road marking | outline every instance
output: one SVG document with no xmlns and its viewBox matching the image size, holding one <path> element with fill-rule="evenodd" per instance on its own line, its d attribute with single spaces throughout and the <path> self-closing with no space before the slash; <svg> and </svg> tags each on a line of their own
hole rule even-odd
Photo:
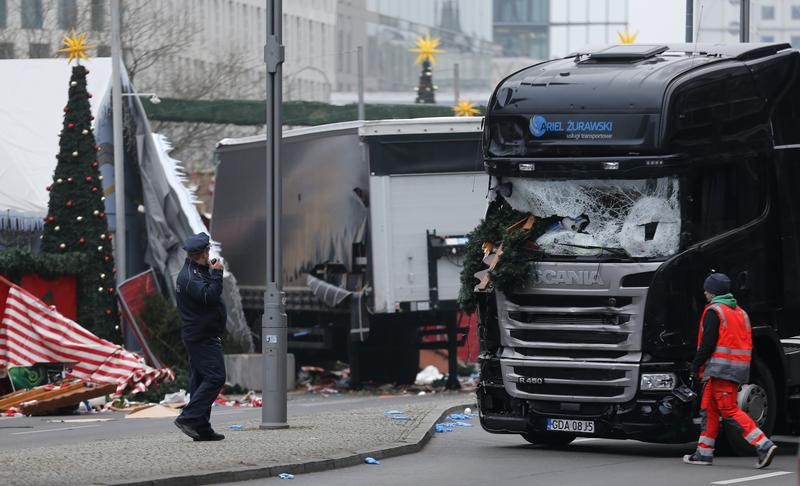
<svg viewBox="0 0 800 486">
<path fill-rule="evenodd" d="M 731 479 L 722 481 L 712 482 L 711 485 L 725 485 L 738 483 L 750 481 L 753 481 L 791 474 L 793 472 L 779 471 L 776 472 L 742 478 Z"/>
<path fill-rule="evenodd" d="M 11 435 L 20 435 L 41 433 L 48 432 L 55 432 L 59 431 L 79 429 L 86 428 L 99 427 L 99 425 L 86 425 L 82 426 L 77 426 L 58 428 L 54 429 L 34 430 L 36 431 L 19 432 L 8 434 Z"/>
</svg>

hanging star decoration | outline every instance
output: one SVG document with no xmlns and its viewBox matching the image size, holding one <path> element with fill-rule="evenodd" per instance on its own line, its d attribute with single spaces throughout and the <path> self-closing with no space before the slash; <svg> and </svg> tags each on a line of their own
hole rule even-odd
<svg viewBox="0 0 800 486">
<path fill-rule="evenodd" d="M 64 52 L 68 53 L 68 62 L 71 62 L 74 58 L 79 64 L 81 59 L 88 60 L 86 49 L 94 48 L 96 46 L 88 45 L 86 43 L 87 33 L 78 34 L 73 30 L 70 36 L 64 34 L 64 45 L 66 46 L 57 52 Z"/>
<path fill-rule="evenodd" d="M 456 105 L 452 107 L 452 111 L 454 112 L 455 116 L 474 116 L 480 114 L 480 110 L 472 103 L 470 101 L 461 99 Z"/>
<path fill-rule="evenodd" d="M 435 58 L 436 54 L 444 53 L 444 50 L 438 49 L 440 41 L 440 38 L 431 38 L 430 34 L 426 34 L 425 37 L 418 37 L 416 41 L 417 47 L 409 49 L 410 52 L 418 53 L 415 64 L 420 64 L 428 60 L 431 64 L 435 64 Z"/>
<path fill-rule="evenodd" d="M 622 44 L 634 44 L 637 39 L 639 31 L 637 31 L 631 34 L 627 26 L 624 33 L 617 31 L 618 38 Z"/>
</svg>

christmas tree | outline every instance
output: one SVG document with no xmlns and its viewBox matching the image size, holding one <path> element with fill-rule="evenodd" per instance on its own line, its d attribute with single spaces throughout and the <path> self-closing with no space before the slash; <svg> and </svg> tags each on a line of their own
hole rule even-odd
<svg viewBox="0 0 800 486">
<path fill-rule="evenodd" d="M 64 36 L 66 47 L 60 52 L 68 52 L 70 62 L 75 58 L 78 64 L 72 68 L 68 101 L 64 109 L 63 127 L 60 134 L 59 151 L 52 184 L 47 187 L 50 195 L 41 248 L 42 252 L 64 254 L 72 251 L 87 255 L 87 264 L 78 277 L 78 323 L 100 337 L 116 342 L 120 341 L 116 301 L 115 276 L 112 241 L 104 211 L 104 201 L 102 181 L 97 160 L 98 147 L 93 136 L 91 107 L 89 101 L 92 95 L 87 90 L 87 75 L 90 71 L 80 64 L 80 59 L 86 59 L 85 50 L 91 47 L 85 44 L 86 34 L 77 35 L 73 32 L 71 37 Z"/>
<path fill-rule="evenodd" d="M 426 36 L 417 38 L 417 47 L 409 50 L 418 54 L 415 63 L 422 64 L 422 71 L 419 80 L 419 86 L 416 88 L 417 92 L 416 103 L 434 104 L 436 87 L 433 83 L 432 72 L 432 65 L 435 64 L 435 54 L 446 52 L 437 48 L 440 42 L 438 38 L 432 38 L 427 33 Z"/>
</svg>

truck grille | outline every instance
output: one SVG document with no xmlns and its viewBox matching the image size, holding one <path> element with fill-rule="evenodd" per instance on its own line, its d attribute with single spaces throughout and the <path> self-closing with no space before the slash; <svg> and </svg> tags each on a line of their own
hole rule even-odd
<svg viewBox="0 0 800 486">
<path fill-rule="evenodd" d="M 549 271 L 566 272 L 592 271 L 603 277 L 600 284 L 567 284 L 537 280 L 513 293 L 496 292 L 501 346 L 500 361 L 505 390 L 511 397 L 540 403 L 604 404 L 623 403 L 633 399 L 638 389 L 640 363 L 642 352 L 643 317 L 648 288 L 623 287 L 621 283 L 627 275 L 656 270 L 661 263 L 598 265 L 590 266 L 584 263 L 537 262 L 539 274 Z"/>
</svg>

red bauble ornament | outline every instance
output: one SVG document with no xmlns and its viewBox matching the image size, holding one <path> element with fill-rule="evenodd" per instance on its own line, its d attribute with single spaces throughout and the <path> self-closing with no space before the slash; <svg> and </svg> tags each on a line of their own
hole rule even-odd
<svg viewBox="0 0 800 486">
<path fill-rule="evenodd" d="M 91 164 L 92 168 L 97 168 L 98 166 L 98 162 L 96 161 Z"/>
<path fill-rule="evenodd" d="M 106 308 L 105 313 L 107 316 L 111 316 L 113 313 L 111 309 L 107 309 Z"/>
<path fill-rule="evenodd" d="M 108 240 L 112 240 L 113 239 L 113 235 L 109 234 L 108 236 Z"/>
<path fill-rule="evenodd" d="M 89 74 L 90 72 L 88 69 L 84 68 L 86 74 Z"/>
<path fill-rule="evenodd" d="M 113 294 L 114 292 L 114 288 L 108 288 L 108 292 L 109 294 Z"/>
<path fill-rule="evenodd" d="M 73 129 L 75 127 L 74 123 L 71 123 L 71 122 L 67 124 L 67 128 L 69 129 Z"/>
<path fill-rule="evenodd" d="M 96 193 L 98 190 L 98 188 L 96 187 L 92 187 L 91 191 L 94 193 Z"/>
<path fill-rule="evenodd" d="M 112 268 L 112 272 L 114 275 L 117 271 L 116 268 Z"/>
<path fill-rule="evenodd" d="M 52 187 L 52 185 L 48 185 L 47 187 L 46 185 L 46 190 L 49 191 L 51 191 Z"/>
<path fill-rule="evenodd" d="M 67 106 L 65 106 L 63 110 L 65 113 L 69 112 L 69 107 Z"/>
<path fill-rule="evenodd" d="M 48 215 L 46 218 L 47 221 L 52 223 L 53 222 L 55 221 L 55 217 L 51 215 Z"/>
<path fill-rule="evenodd" d="M 71 207 L 73 206 L 73 202 L 70 200 L 66 202 L 66 207 Z"/>
<path fill-rule="evenodd" d="M 90 120 L 95 120 L 95 116 L 93 115 L 91 115 L 90 118 Z"/>
<path fill-rule="evenodd" d="M 86 176 L 85 179 L 87 182 L 91 182 L 92 181 L 92 177 L 90 176 Z"/>
<path fill-rule="evenodd" d="M 79 243 L 84 244 L 85 242 L 85 240 L 82 236 L 79 241 Z"/>
<path fill-rule="evenodd" d="M 105 263 L 106 262 L 110 261 L 110 256 L 105 256 L 104 259 Z"/>
<path fill-rule="evenodd" d="M 92 98 L 93 96 L 91 92 L 87 92 L 87 94 L 88 98 Z"/>
<path fill-rule="evenodd" d="M 105 214 L 104 212 L 100 212 L 98 216 L 101 218 L 104 218 Z"/>
</svg>

